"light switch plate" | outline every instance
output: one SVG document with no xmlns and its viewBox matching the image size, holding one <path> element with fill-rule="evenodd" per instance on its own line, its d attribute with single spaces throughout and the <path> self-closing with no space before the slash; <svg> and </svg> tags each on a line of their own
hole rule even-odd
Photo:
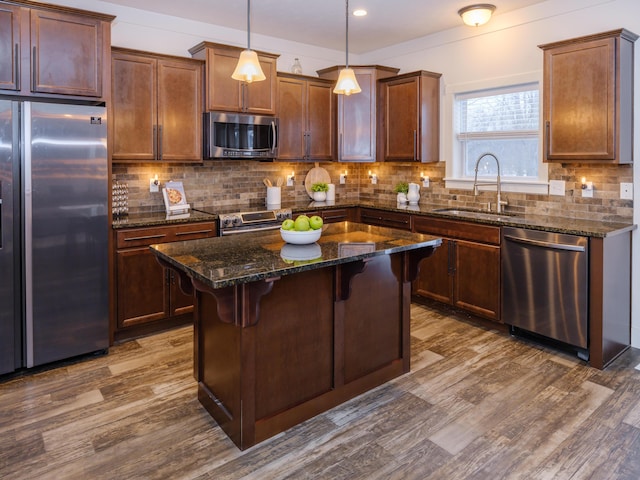
<svg viewBox="0 0 640 480">
<path fill-rule="evenodd" d="M 631 183 L 620 183 L 620 199 L 631 200 L 633 200 L 633 184 Z"/>
<path fill-rule="evenodd" d="M 550 180 L 549 183 L 549 194 L 552 195 L 564 196 L 565 194 L 565 181 L 561 180 Z"/>
</svg>

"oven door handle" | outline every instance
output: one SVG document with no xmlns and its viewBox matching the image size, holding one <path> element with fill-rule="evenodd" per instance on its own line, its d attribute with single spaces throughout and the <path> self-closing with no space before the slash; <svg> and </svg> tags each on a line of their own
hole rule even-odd
<svg viewBox="0 0 640 480">
<path fill-rule="evenodd" d="M 273 226 L 263 227 L 259 227 L 248 229 L 225 230 L 221 230 L 221 236 L 233 235 L 245 233 L 250 233 L 263 231 L 280 229 L 280 225 L 275 225 Z"/>
</svg>

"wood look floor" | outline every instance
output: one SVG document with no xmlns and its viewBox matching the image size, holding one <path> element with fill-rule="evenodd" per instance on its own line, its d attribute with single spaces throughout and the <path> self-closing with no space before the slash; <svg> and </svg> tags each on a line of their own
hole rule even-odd
<svg viewBox="0 0 640 480">
<path fill-rule="evenodd" d="M 630 349 L 605 371 L 594 370 L 573 357 L 455 319 L 457 314 L 430 307 L 412 305 L 412 372 L 241 453 L 198 404 L 192 370 L 192 330 L 187 327 L 114 346 L 109 355 L 0 383 L 0 479 L 10 479 L 446 479 L 640 479 L 640 371 L 634 368 L 640 361 L 640 350 Z"/>
</svg>

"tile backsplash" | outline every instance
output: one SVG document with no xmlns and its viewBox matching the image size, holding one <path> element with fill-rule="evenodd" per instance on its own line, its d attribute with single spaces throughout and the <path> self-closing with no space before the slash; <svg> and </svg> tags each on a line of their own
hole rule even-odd
<svg viewBox="0 0 640 480">
<path fill-rule="evenodd" d="M 265 204 L 266 190 L 262 179 L 269 178 L 274 184 L 279 176 L 284 180 L 293 172 L 295 176 L 294 187 L 282 187 L 282 202 L 309 199 L 304 188 L 304 179 L 309 170 L 314 167 L 314 163 L 257 162 L 258 161 L 206 161 L 202 164 L 114 163 L 112 169 L 113 179 L 129 185 L 129 210 L 134 211 L 164 210 L 162 193 L 149 193 L 149 179 L 157 174 L 161 184 L 170 180 L 183 182 L 188 201 L 193 207 L 241 205 L 256 206 Z M 565 196 L 503 193 L 503 198 L 508 201 L 507 211 L 554 216 L 610 221 L 632 222 L 634 201 L 619 199 L 621 182 L 633 183 L 633 167 L 629 165 L 583 164 L 554 164 L 549 164 L 549 180 L 565 180 Z M 476 198 L 470 190 L 447 189 L 444 185 L 445 163 L 426 164 L 414 163 L 352 163 L 322 162 L 318 165 L 327 170 L 336 188 L 336 200 L 391 201 L 395 199 L 394 186 L 401 181 L 420 183 L 420 172 L 430 177 L 430 187 L 420 189 L 421 196 L 420 203 L 431 203 L 457 207 L 479 207 L 489 201 L 495 202 L 495 192 L 483 191 Z M 581 187 L 582 176 L 592 181 L 595 187 L 593 198 L 582 198 Z M 371 184 L 367 174 L 370 170 L 378 176 L 377 184 Z M 339 185 L 339 175 L 347 171 L 347 184 Z"/>
</svg>

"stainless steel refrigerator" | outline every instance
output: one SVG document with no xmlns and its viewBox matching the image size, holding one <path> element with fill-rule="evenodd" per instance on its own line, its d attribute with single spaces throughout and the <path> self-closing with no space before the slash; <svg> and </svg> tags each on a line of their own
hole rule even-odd
<svg viewBox="0 0 640 480">
<path fill-rule="evenodd" d="M 105 107 L 17 101 L 0 99 L 0 375 L 11 372 L 106 349 L 109 342 L 108 297 L 108 203 L 106 113 Z"/>
</svg>

